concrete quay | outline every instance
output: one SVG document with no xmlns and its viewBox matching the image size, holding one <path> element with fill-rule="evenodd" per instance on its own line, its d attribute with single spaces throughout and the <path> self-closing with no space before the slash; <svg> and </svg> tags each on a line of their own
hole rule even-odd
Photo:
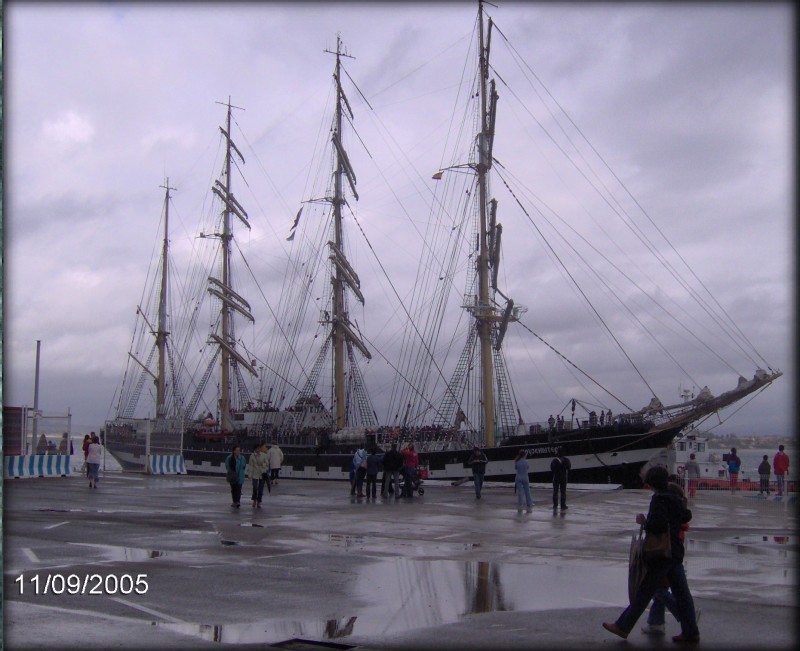
<svg viewBox="0 0 800 651">
<path fill-rule="evenodd" d="M 106 473 L 94 491 L 82 477 L 14 479 L 4 481 L 4 648 L 9 649 L 195 649 L 229 647 L 248 649 L 389 649 L 678 648 L 669 638 L 680 631 L 677 622 L 667 613 L 667 637 L 648 637 L 640 632 L 644 615 L 626 642 L 603 630 L 600 622 L 615 619 L 627 603 L 627 561 L 636 512 L 646 512 L 650 493 L 644 490 L 569 489 L 567 512 L 552 511 L 550 487 L 535 484 L 533 512 L 518 511 L 512 485 L 489 483 L 478 501 L 470 483 L 458 487 L 427 481 L 424 496 L 398 500 L 352 499 L 345 483 L 285 479 L 273 488 L 260 510 L 251 508 L 247 481 L 240 510 L 231 508 L 227 483 L 219 478 Z M 687 575 L 700 614 L 701 641 L 696 649 L 796 648 L 797 637 L 797 519 L 795 499 L 760 499 L 753 493 L 703 492 L 689 502 L 694 515 L 687 537 Z"/>
</svg>

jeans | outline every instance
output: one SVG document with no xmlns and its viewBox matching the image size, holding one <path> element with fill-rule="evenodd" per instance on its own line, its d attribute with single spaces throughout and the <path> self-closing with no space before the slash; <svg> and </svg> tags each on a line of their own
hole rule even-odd
<svg viewBox="0 0 800 651">
<path fill-rule="evenodd" d="M 403 494 L 404 497 L 413 497 L 414 488 L 413 486 L 416 473 L 416 468 L 411 466 L 405 466 L 403 469 L 405 479 L 404 483 Z"/>
<path fill-rule="evenodd" d="M 392 471 L 388 470 L 384 472 L 384 484 L 382 492 L 382 497 L 387 497 L 390 486 L 393 486 L 394 496 L 396 498 L 400 497 L 399 479 L 399 471 L 396 470 Z"/>
<path fill-rule="evenodd" d="M 778 496 L 783 494 L 784 484 L 784 475 L 782 474 L 776 474 L 777 488 L 777 492 Z"/>
<path fill-rule="evenodd" d="M 363 495 L 363 487 L 364 479 L 366 475 L 366 469 L 361 467 L 356 469 L 356 475 L 354 487 L 356 489 L 359 496 Z M 351 495 L 353 492 L 351 490 Z"/>
<path fill-rule="evenodd" d="M 647 617 L 647 623 L 651 625 L 665 625 L 665 613 L 667 609 L 680 622 L 677 600 L 667 587 L 662 586 L 656 592 Z"/>
<path fill-rule="evenodd" d="M 687 636 L 692 637 L 699 635 L 693 599 L 687 583 L 683 562 L 674 559 L 657 561 L 649 564 L 643 581 L 633 600 L 615 622 L 626 634 L 630 632 L 659 589 L 663 587 L 664 578 L 667 579 L 677 604 L 678 618 L 681 624 L 682 633 Z"/>
<path fill-rule="evenodd" d="M 473 476 L 475 491 L 477 497 L 480 497 L 483 483 L 484 479 L 484 473 L 474 472 Z"/>
<path fill-rule="evenodd" d="M 87 463 L 88 468 L 87 475 L 88 473 L 88 478 L 96 484 L 99 479 L 99 471 L 100 463 Z"/>
<path fill-rule="evenodd" d="M 770 479 L 770 475 L 760 475 L 760 493 L 766 492 L 768 495 L 770 492 L 770 487 L 769 489 Z"/>
<path fill-rule="evenodd" d="M 262 501 L 265 483 L 265 480 L 262 478 L 252 478 L 252 500 L 257 502 L 259 505 Z"/>
<path fill-rule="evenodd" d="M 528 509 L 530 509 L 533 505 L 529 480 L 516 479 L 515 482 L 515 487 L 518 507 L 522 509 L 523 501 L 525 501 Z"/>
<path fill-rule="evenodd" d="M 365 493 L 369 496 L 376 497 L 377 479 L 377 474 L 366 474 L 366 486 Z"/>
</svg>

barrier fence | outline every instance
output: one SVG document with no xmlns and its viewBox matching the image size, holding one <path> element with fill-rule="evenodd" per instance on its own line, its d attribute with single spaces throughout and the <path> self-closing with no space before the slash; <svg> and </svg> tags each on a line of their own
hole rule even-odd
<svg viewBox="0 0 800 651">
<path fill-rule="evenodd" d="M 148 472 L 151 474 L 186 474 L 184 458 L 182 455 L 150 455 L 149 460 L 149 467 Z"/>
<path fill-rule="evenodd" d="M 49 477 L 70 476 L 70 455 L 28 455 L 26 456 L 10 456 L 5 458 L 4 469 L 4 478 Z"/>
</svg>

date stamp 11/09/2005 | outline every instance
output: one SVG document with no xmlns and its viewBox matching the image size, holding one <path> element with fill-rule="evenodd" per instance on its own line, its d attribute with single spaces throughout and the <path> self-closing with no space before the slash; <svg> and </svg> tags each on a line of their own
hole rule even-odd
<svg viewBox="0 0 800 651">
<path fill-rule="evenodd" d="M 104 575 L 95 573 L 82 575 L 53 573 L 42 576 L 38 574 L 27 576 L 21 574 L 13 581 L 18 587 L 20 597 L 26 594 L 41 595 L 115 595 L 146 594 L 149 588 L 147 580 L 147 574 L 123 574 L 119 575 L 111 574 Z"/>
</svg>

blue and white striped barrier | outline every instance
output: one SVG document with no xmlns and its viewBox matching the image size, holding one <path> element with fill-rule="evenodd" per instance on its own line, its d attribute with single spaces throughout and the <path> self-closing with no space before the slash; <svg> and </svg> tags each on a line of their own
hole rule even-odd
<svg viewBox="0 0 800 651">
<path fill-rule="evenodd" d="M 4 478 L 52 477 L 70 476 L 70 456 L 58 455 L 24 455 L 22 456 L 10 456 L 5 459 L 4 470 Z"/>
<path fill-rule="evenodd" d="M 151 474 L 186 474 L 184 459 L 183 455 L 151 455 L 149 458 L 149 467 L 148 472 Z"/>
</svg>

